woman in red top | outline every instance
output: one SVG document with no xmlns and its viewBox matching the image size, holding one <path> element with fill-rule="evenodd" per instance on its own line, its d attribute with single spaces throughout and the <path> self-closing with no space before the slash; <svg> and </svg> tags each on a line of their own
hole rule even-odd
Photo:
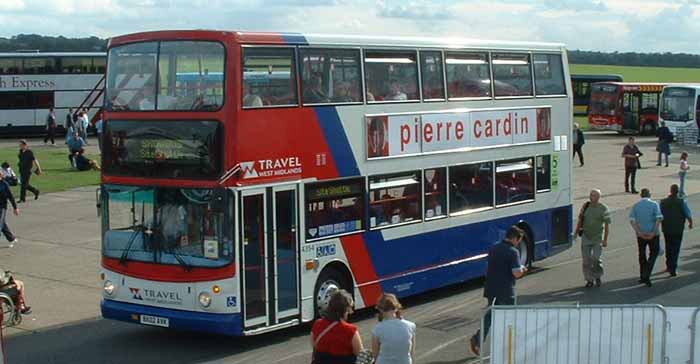
<svg viewBox="0 0 700 364">
<path fill-rule="evenodd" d="M 346 290 L 339 290 L 333 294 L 329 300 L 329 304 L 322 317 L 315 322 L 312 328 L 311 343 L 315 353 L 314 364 L 354 364 L 359 353 L 364 350 L 360 335 L 356 326 L 347 322 L 348 315 L 353 312 L 352 308 L 354 304 L 352 297 Z"/>
</svg>

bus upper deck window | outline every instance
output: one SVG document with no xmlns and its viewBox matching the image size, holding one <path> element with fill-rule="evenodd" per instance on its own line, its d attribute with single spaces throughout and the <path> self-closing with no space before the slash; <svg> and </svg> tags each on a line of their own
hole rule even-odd
<svg viewBox="0 0 700 364">
<path fill-rule="evenodd" d="M 278 106 L 293 106 L 298 104 L 296 80 L 294 49 L 290 48 L 256 48 L 244 48 L 243 55 L 243 89 L 241 101 L 244 108 Z"/>
<path fill-rule="evenodd" d="M 418 75 L 416 57 L 416 53 L 412 51 L 366 51 L 364 62 L 365 62 L 365 78 L 367 98 L 368 102 L 391 101 L 415 101 L 419 100 Z"/>
<path fill-rule="evenodd" d="M 361 86 L 360 54 L 359 50 L 345 49 L 302 49 L 301 52 L 302 94 L 304 104 L 343 103 L 353 103 L 362 102 L 360 90 Z"/>
<path fill-rule="evenodd" d="M 457 98 L 490 97 L 491 95 L 490 71 L 488 61 L 488 55 L 485 53 L 461 52 L 450 52 L 446 54 L 446 66 L 448 97 L 452 99 Z"/>
<path fill-rule="evenodd" d="M 530 58 L 529 54 L 524 54 L 510 53 L 506 54 L 502 53 L 494 53 L 492 57 L 495 96 L 529 96 L 533 95 L 532 79 L 530 65 Z"/>
<path fill-rule="evenodd" d="M 533 57 L 535 76 L 535 87 L 537 95 L 565 95 L 566 91 L 561 55 L 555 54 L 535 54 Z M 587 88 L 583 93 L 588 93 Z"/>
</svg>

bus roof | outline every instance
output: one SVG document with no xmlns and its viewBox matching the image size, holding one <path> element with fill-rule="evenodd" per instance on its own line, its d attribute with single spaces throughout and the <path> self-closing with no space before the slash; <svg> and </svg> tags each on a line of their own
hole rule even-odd
<svg viewBox="0 0 700 364">
<path fill-rule="evenodd" d="M 667 84 L 666 87 L 683 87 L 687 88 L 700 89 L 700 83 L 669 83 L 671 84 Z"/>
<path fill-rule="evenodd" d="M 460 38 L 438 37 L 411 37 L 389 36 L 340 35 L 326 34 L 284 33 L 203 30 L 184 30 L 180 31 L 160 31 L 137 33 L 110 38 L 110 46 L 127 43 L 157 39 L 202 39 L 220 39 L 224 37 L 233 37 L 237 42 L 249 44 L 324 45 L 339 45 L 381 47 L 431 48 L 473 48 L 515 50 L 534 50 L 560 52 L 564 50 L 564 44 L 558 43 L 530 42 L 498 41 Z"/>
<path fill-rule="evenodd" d="M 624 78 L 620 75 L 616 74 L 572 74 L 571 79 L 575 81 L 591 81 L 595 82 L 602 81 L 613 81 L 622 82 Z"/>
<path fill-rule="evenodd" d="M 0 52 L 0 58 L 32 58 L 39 57 L 37 58 L 50 57 L 106 57 L 106 52 Z"/>
</svg>

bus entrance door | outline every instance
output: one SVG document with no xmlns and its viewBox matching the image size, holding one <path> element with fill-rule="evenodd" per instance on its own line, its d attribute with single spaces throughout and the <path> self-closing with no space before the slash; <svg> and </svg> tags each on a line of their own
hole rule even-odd
<svg viewBox="0 0 700 364">
<path fill-rule="evenodd" d="M 635 132 L 640 130 L 640 94 L 628 92 L 625 92 L 623 96 L 623 116 L 624 118 L 622 130 L 624 131 L 631 131 Z"/>
<path fill-rule="evenodd" d="M 297 185 L 290 185 L 243 191 L 241 198 L 242 227 L 241 232 L 241 275 L 243 291 L 243 301 L 244 323 L 246 330 L 257 329 L 291 322 L 299 317 L 298 262 L 298 250 Z"/>
</svg>

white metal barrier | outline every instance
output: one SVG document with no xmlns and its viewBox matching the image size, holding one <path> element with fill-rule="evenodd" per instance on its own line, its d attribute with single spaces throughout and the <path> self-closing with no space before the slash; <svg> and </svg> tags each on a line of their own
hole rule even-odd
<svg viewBox="0 0 700 364">
<path fill-rule="evenodd" d="M 556 363 L 581 364 L 585 363 L 606 364 L 664 364 L 666 356 L 667 313 L 663 307 L 658 305 L 597 305 L 593 306 L 492 306 L 492 323 L 490 335 L 490 364 L 521 364 L 534 363 L 539 364 Z M 481 360 L 482 364 L 485 358 L 483 349 Z M 482 318 L 482 333 L 484 323 Z"/>
<path fill-rule="evenodd" d="M 700 307 L 694 310 L 691 320 L 691 326 L 690 324 L 691 333 L 691 338 L 690 363 L 693 364 L 700 364 L 700 315 Z"/>
</svg>

